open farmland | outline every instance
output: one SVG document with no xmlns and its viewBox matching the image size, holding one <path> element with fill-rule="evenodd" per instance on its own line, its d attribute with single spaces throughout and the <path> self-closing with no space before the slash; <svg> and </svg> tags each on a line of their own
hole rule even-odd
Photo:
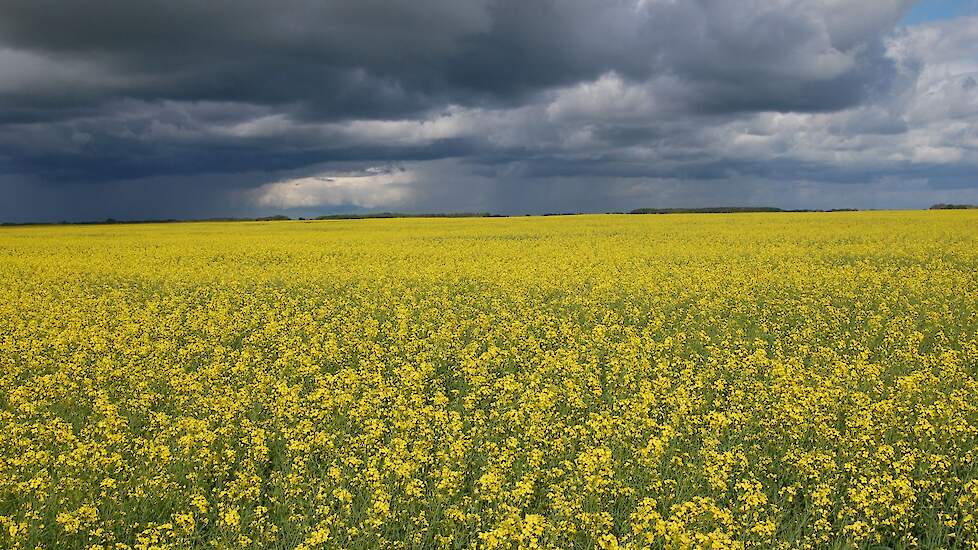
<svg viewBox="0 0 978 550">
<path fill-rule="evenodd" d="M 978 548 L 978 211 L 379 220 L 3 228 L 0 232 L 0 547 L 56 547 L 527 547 L 949 547 Z"/>
</svg>

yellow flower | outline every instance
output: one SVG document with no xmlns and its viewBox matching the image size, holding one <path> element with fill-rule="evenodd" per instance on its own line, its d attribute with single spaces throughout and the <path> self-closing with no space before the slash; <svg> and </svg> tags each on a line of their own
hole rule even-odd
<svg viewBox="0 0 978 550">
<path fill-rule="evenodd" d="M 0 231 L 0 548 L 101 547 L 105 548 L 262 547 L 711 548 L 978 547 L 978 385 L 973 372 L 978 350 L 978 213 L 965 211 L 575 217 L 20 227 Z"/>
</svg>

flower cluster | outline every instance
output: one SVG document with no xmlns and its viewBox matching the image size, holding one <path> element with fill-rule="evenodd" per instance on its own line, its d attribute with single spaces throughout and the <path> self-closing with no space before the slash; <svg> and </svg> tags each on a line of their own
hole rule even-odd
<svg viewBox="0 0 978 550">
<path fill-rule="evenodd" d="M 960 212 L 627 216 L 185 224 L 4 228 L 0 233 L 0 546 L 10 548 L 328 548 L 687 548 L 978 547 L 978 215 Z"/>
</svg>

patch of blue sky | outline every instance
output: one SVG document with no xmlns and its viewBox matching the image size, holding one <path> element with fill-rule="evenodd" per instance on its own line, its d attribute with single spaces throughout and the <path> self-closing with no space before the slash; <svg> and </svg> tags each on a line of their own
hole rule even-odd
<svg viewBox="0 0 978 550">
<path fill-rule="evenodd" d="M 915 5 L 901 22 L 906 25 L 912 25 L 955 18 L 970 15 L 978 15 L 978 0 L 922 0 Z"/>
</svg>

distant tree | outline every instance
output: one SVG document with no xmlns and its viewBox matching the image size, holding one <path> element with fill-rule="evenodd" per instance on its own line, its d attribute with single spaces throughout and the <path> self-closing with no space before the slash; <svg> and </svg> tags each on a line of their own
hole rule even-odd
<svg viewBox="0 0 978 550">
<path fill-rule="evenodd" d="M 702 208 L 643 208 L 632 210 L 629 214 L 659 214 L 682 213 L 729 213 L 752 212 L 781 212 L 782 209 L 774 207 L 704 207 Z"/>
</svg>

